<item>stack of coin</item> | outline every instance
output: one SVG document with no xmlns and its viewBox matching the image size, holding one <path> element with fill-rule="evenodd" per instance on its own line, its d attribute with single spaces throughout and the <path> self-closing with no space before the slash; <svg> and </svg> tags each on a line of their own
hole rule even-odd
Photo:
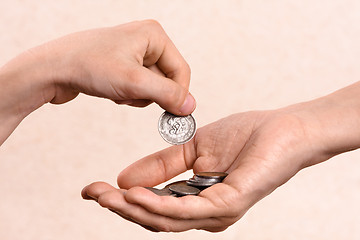
<svg viewBox="0 0 360 240">
<path fill-rule="evenodd" d="M 227 175 L 227 173 L 221 172 L 201 172 L 194 175 L 194 176 L 187 181 L 187 184 L 191 186 L 198 187 L 209 187 L 217 183 L 220 183 Z"/>
<path fill-rule="evenodd" d="M 170 196 L 179 197 L 189 195 L 198 195 L 202 190 L 215 184 L 223 181 L 223 180 L 228 174 L 224 172 L 201 172 L 196 174 L 188 180 L 184 180 L 171 183 L 167 185 L 162 189 L 158 189 L 150 187 L 145 188 L 160 196 Z"/>
</svg>

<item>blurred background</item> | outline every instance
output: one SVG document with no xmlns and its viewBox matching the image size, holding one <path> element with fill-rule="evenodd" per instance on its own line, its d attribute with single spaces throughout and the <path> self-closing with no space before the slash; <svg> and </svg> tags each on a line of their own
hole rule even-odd
<svg viewBox="0 0 360 240">
<path fill-rule="evenodd" d="M 224 232 L 216 234 L 194 230 L 183 233 L 152 233 L 120 218 L 92 202 L 81 200 L 80 193 L 82 188 L 93 181 L 104 180 L 116 186 L 117 173 L 138 159 L 168 146 L 157 133 L 157 119 L 163 111 L 156 105 L 141 109 L 119 106 L 107 100 L 80 95 L 75 101 L 59 106 L 47 105 L 28 116 L 0 148 L 0 239 L 78 239 L 243 239 L 247 240 L 280 239 L 360 239 L 360 150 L 338 156 L 327 162 L 302 171 L 272 194 L 258 203 L 239 221 Z M 0 0 L 0 65 L 28 48 L 69 33 L 91 28 L 111 26 L 132 21 L 151 18 L 158 20 L 188 62 L 192 70 L 191 91 L 197 100 L 197 108 L 194 114 L 198 124 L 202 126 L 233 113 L 251 110 L 272 109 L 319 97 L 360 80 L 360 2 L 355 0 L 283 1 L 279 0 L 215 1 L 175 1 L 159 0 L 155 1 L 113 0 L 91 1 L 64 0 L 60 1 Z M 177 177 L 183 179 L 192 176 L 191 172 Z"/>
</svg>

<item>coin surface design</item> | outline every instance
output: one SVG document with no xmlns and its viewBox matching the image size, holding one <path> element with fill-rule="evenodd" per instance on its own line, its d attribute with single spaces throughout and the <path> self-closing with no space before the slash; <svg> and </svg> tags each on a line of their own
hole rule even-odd
<svg viewBox="0 0 360 240">
<path fill-rule="evenodd" d="M 162 138 L 167 142 L 174 145 L 178 145 L 183 144 L 191 140 L 194 135 L 196 131 L 196 124 L 195 120 L 191 114 L 186 116 L 177 116 L 172 114 L 168 112 L 164 112 L 159 118 L 158 127 L 159 132 Z"/>
</svg>

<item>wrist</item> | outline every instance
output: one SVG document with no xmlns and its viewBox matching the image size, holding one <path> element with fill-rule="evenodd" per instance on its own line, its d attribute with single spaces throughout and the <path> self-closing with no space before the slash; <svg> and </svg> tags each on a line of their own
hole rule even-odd
<svg viewBox="0 0 360 240">
<path fill-rule="evenodd" d="M 0 69 L 0 94 L 1 98 L 0 105 L 0 121 L 2 126 L 0 134 L 3 135 L 10 134 L 16 126 L 20 123 L 22 119 L 45 103 L 50 101 L 55 93 L 51 81 L 51 71 L 40 54 L 28 51 L 15 58 L 2 67 Z M 0 136 L 0 144 L 4 141 L 7 136 Z"/>
<path fill-rule="evenodd" d="M 311 101 L 298 104 L 287 107 L 287 111 L 296 115 L 302 122 L 307 136 L 309 136 L 311 149 L 315 154 L 313 158 L 307 163 L 304 165 L 313 165 L 328 159 L 336 155 L 359 148 L 360 146 L 360 98 L 358 97 L 360 92 L 360 83 L 356 83 L 326 96 Z"/>
</svg>

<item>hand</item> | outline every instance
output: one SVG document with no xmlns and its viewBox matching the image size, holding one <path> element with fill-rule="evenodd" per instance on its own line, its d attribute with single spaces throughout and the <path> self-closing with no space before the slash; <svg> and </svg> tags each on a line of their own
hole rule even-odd
<svg viewBox="0 0 360 240">
<path fill-rule="evenodd" d="M 145 21 L 134 22 L 109 28 L 98 29 L 71 34 L 33 50 L 41 52 L 45 48 L 44 55 L 54 54 L 57 66 L 53 71 L 53 81 L 56 88 L 56 93 L 51 103 L 63 103 L 73 98 L 80 92 L 110 99 L 120 104 L 125 104 L 142 107 L 147 105 L 154 101 L 167 110 L 175 114 L 182 115 L 190 114 L 194 109 L 194 100 L 188 92 L 190 77 L 190 68 L 157 21 L 149 20 Z M 183 106 L 187 97 L 191 99 Z"/>
<path fill-rule="evenodd" d="M 139 160 L 120 173 L 118 180 L 119 190 L 104 182 L 93 183 L 83 189 L 82 193 L 83 199 L 92 199 L 115 213 L 152 231 L 183 231 L 191 229 L 202 229 L 213 232 L 222 231 L 242 217 L 251 206 L 283 184 L 303 168 L 323 161 L 343 152 L 355 149 L 360 147 L 360 102 L 358 98 L 360 90 L 360 81 L 325 97 L 277 110 L 242 113 L 230 116 L 199 129 L 193 140 L 181 146 L 174 146 Z M 166 196 L 160 197 L 140 186 L 153 186 L 166 181 L 189 169 L 193 169 L 195 173 L 202 171 L 225 171 L 229 173 L 224 181 L 204 190 L 197 196 L 188 196 L 177 198 Z"/>
<path fill-rule="evenodd" d="M 117 103 L 140 107 L 146 106 L 154 101 L 168 111 L 178 115 L 189 115 L 195 108 L 195 100 L 188 91 L 190 78 L 190 68 L 162 28 L 159 23 L 152 20 L 147 20 L 106 28 L 96 29 L 72 34 L 31 49 L 15 58 L 0 69 L 0 96 L 2 96 L 0 103 L 0 145 L 24 117 L 39 107 L 48 102 L 59 104 L 72 100 L 81 92 L 89 95 L 107 98 Z"/>
<path fill-rule="evenodd" d="M 321 120 L 320 115 L 328 114 L 331 108 L 331 101 L 325 103 L 322 99 L 316 101 L 297 105 L 278 110 L 242 113 L 230 116 L 199 129 L 193 140 L 181 146 L 174 146 L 139 160 L 120 173 L 118 180 L 119 190 L 103 182 L 93 183 L 82 190 L 83 199 L 92 199 L 96 201 L 102 206 L 133 222 L 153 231 L 185 231 L 191 229 L 202 229 L 213 232 L 222 231 L 241 218 L 250 207 L 284 183 L 304 167 L 326 160 L 336 154 L 328 149 L 334 149 L 334 141 L 328 141 L 334 130 L 329 134 L 321 134 L 327 132 Z M 178 198 L 167 196 L 158 196 L 142 187 L 149 186 L 154 186 L 170 179 L 189 169 L 193 169 L 195 173 L 202 171 L 225 171 L 229 173 L 223 182 L 206 189 L 197 196 L 187 196 Z"/>
</svg>

